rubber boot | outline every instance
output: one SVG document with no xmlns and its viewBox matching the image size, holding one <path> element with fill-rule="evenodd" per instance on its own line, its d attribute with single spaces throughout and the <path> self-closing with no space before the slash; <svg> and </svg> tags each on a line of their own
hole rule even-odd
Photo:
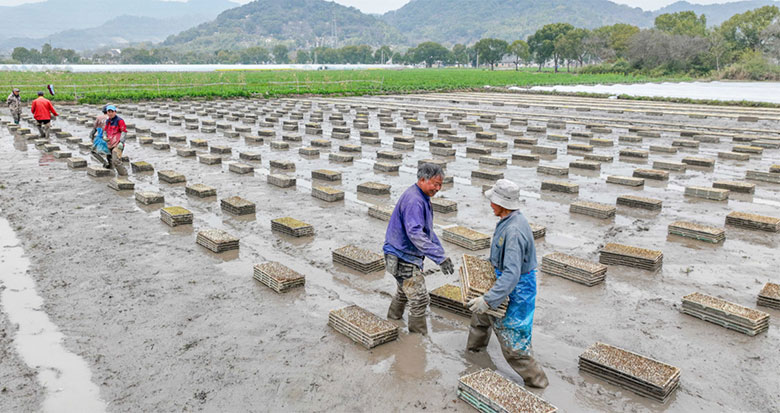
<svg viewBox="0 0 780 413">
<path fill-rule="evenodd" d="M 467 342 L 467 351 L 480 352 L 486 349 L 490 339 L 491 333 L 491 325 L 489 316 L 483 314 L 481 315 L 473 314 L 471 320 Z"/>
<path fill-rule="evenodd" d="M 425 316 L 411 316 L 410 314 L 408 322 L 408 328 L 410 333 L 418 333 L 426 336 L 428 332 L 427 327 L 427 320 Z"/>
<path fill-rule="evenodd" d="M 549 383 L 546 375 L 540 365 L 536 362 L 534 358 L 529 356 L 522 356 L 512 355 L 508 357 L 505 353 L 505 357 L 508 363 L 523 379 L 526 386 L 537 388 L 546 388 Z"/>
<path fill-rule="evenodd" d="M 402 301 L 397 296 L 392 299 L 387 315 L 387 319 L 397 320 L 401 320 L 406 306 L 406 301 Z"/>
</svg>

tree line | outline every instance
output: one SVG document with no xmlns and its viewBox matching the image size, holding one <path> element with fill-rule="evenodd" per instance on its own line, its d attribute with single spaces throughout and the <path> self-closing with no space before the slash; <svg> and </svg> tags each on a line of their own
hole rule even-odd
<svg viewBox="0 0 780 413">
<path fill-rule="evenodd" d="M 616 24 L 592 29 L 578 28 L 566 23 L 556 23 L 545 25 L 527 38 L 510 42 L 492 38 L 482 39 L 471 45 L 457 44 L 449 48 L 437 42 L 424 42 L 406 49 L 383 46 L 376 48 L 366 45 L 351 45 L 338 48 L 325 47 L 291 50 L 283 42 L 270 48 L 257 46 L 239 50 L 219 50 L 212 52 L 179 51 L 165 48 L 125 48 L 119 53 L 97 53 L 89 57 L 81 57 L 72 50 L 56 49 L 47 44 L 41 50 L 16 48 L 11 56 L 14 61 L 25 63 L 80 63 L 157 64 L 173 63 L 184 64 L 204 63 L 241 64 L 383 64 L 388 63 L 433 66 L 461 66 L 494 68 L 500 63 L 513 65 L 516 70 L 521 66 L 533 66 L 541 70 L 547 65 L 557 72 L 563 67 L 589 73 L 640 72 L 655 75 L 680 74 L 703 75 L 716 71 L 735 77 L 766 78 L 780 78 L 777 62 L 780 58 L 780 9 L 775 6 L 766 6 L 733 16 L 719 26 L 708 28 L 706 16 L 689 11 L 658 15 L 652 28 L 644 29 L 628 24 Z"/>
</svg>

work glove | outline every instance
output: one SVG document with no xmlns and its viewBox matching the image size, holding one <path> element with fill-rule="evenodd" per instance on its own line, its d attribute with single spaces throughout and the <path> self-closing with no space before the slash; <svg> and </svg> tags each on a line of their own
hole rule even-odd
<svg viewBox="0 0 780 413">
<path fill-rule="evenodd" d="M 449 275 L 453 273 L 454 271 L 454 266 L 451 259 L 448 257 L 443 261 L 439 264 L 439 265 L 442 271 L 445 275 Z"/>
<path fill-rule="evenodd" d="M 471 300 L 467 304 L 471 312 L 477 314 L 483 314 L 489 310 L 489 306 L 485 300 L 483 295 L 478 297 Z"/>
<path fill-rule="evenodd" d="M 117 144 L 116 148 L 121 152 L 123 152 L 125 145 L 123 142 L 121 142 Z"/>
</svg>

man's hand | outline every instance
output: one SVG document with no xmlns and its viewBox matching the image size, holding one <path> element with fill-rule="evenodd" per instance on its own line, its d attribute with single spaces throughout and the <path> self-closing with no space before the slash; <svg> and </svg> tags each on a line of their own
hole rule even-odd
<svg viewBox="0 0 780 413">
<path fill-rule="evenodd" d="M 490 307 L 485 300 L 484 296 L 480 296 L 469 301 L 467 304 L 472 312 L 476 314 L 483 314 L 488 311 Z"/>
<path fill-rule="evenodd" d="M 451 259 L 448 256 L 440 265 L 440 267 L 442 271 L 445 275 L 449 275 L 453 273 L 454 271 L 454 266 Z"/>
</svg>

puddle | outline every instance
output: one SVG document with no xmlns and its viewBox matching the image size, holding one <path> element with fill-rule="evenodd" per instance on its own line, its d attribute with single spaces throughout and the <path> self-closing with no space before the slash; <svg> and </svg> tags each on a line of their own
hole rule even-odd
<svg viewBox="0 0 780 413">
<path fill-rule="evenodd" d="M 91 372 L 85 360 L 65 349 L 62 343 L 63 335 L 42 310 L 43 300 L 36 292 L 34 279 L 28 274 L 29 260 L 24 257 L 24 252 L 7 220 L 0 218 L 0 264 L 2 268 L 0 275 L 0 284 L 5 287 L 0 298 L 2 309 L 8 316 L 10 322 L 19 326 L 14 338 L 15 349 L 27 365 L 37 371 L 39 381 L 46 390 L 46 396 L 41 409 L 45 412 L 104 412 L 107 406 L 100 398 L 98 386 L 91 382 Z"/>
</svg>

